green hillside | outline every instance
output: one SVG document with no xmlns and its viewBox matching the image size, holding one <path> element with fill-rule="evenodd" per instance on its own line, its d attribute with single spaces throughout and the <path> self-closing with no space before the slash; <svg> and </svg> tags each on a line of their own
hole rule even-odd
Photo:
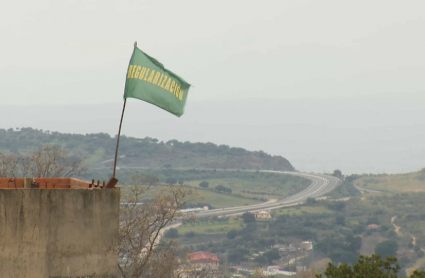
<svg viewBox="0 0 425 278">
<path fill-rule="evenodd" d="M 120 142 L 120 158 L 118 166 L 125 166 L 155 168 L 195 168 L 240 169 L 256 169 L 295 170 L 289 161 L 280 156 L 272 156 L 261 151 L 248 151 L 242 148 L 232 147 L 225 145 L 216 145 L 212 143 L 202 143 L 180 142 L 176 140 L 172 140 L 165 142 L 152 138 L 139 138 L 129 137 L 122 135 Z M 29 128 L 21 128 L 0 129 L 0 152 L 25 153 L 46 144 L 57 144 L 72 151 L 79 151 L 84 155 L 89 166 L 93 168 L 109 167 L 112 165 L 115 151 L 116 139 L 105 133 L 87 134 L 72 134 L 46 131 Z"/>
<path fill-rule="evenodd" d="M 425 192 L 425 169 L 422 169 L 421 171 L 409 173 L 387 175 L 389 174 L 373 175 L 354 175 L 353 185 L 363 187 L 367 189 L 375 189 L 384 191 L 392 193 L 397 192 Z"/>
</svg>

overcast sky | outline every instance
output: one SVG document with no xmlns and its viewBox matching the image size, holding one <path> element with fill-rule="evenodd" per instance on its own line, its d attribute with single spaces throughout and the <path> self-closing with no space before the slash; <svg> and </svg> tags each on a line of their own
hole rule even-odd
<svg viewBox="0 0 425 278">
<path fill-rule="evenodd" d="M 6 1 L 0 1 L 0 87 L 1 97 L 0 128 L 23 126 L 78 133 L 101 131 L 116 134 L 127 67 L 134 41 L 138 41 L 139 48 L 160 61 L 194 86 L 190 91 L 185 115 L 180 119 L 133 99 L 127 112 L 134 117 L 124 123 L 123 133 L 139 137 L 150 136 L 165 140 L 172 139 L 230 144 L 254 150 L 261 149 L 273 154 L 285 156 L 299 169 L 317 172 L 339 168 L 344 172 L 395 172 L 416 170 L 425 166 L 425 132 L 425 1 L 211 1 Z M 59 111 L 86 111 L 85 117 Z M 56 115 L 35 113 L 40 110 L 55 111 Z M 336 145 L 345 152 L 335 151 Z"/>
</svg>

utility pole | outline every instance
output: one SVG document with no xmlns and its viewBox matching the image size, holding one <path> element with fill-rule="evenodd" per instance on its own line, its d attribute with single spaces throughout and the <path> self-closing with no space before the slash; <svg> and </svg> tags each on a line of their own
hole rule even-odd
<svg viewBox="0 0 425 278">
<path fill-rule="evenodd" d="M 288 266 L 288 271 L 290 271 L 289 266 L 289 261 L 290 255 L 287 256 L 288 260 L 288 265 L 287 268 Z"/>
<path fill-rule="evenodd" d="M 314 248 L 315 242 L 313 238 L 312 243 L 312 264 L 310 268 L 312 267 L 315 261 L 315 252 Z"/>
<path fill-rule="evenodd" d="M 299 248 L 297 247 L 296 251 L 295 264 L 295 269 L 294 267 L 296 273 L 297 269 L 297 262 L 298 252 Z"/>
</svg>

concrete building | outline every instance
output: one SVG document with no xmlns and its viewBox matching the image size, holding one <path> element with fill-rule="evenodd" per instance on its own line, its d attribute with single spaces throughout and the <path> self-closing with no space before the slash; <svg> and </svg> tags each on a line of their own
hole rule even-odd
<svg viewBox="0 0 425 278">
<path fill-rule="evenodd" d="M 0 277 L 117 277 L 120 188 L 107 188 L 100 185 L 69 178 L 43 179 L 25 179 L 1 178 L 0 183 Z"/>
</svg>

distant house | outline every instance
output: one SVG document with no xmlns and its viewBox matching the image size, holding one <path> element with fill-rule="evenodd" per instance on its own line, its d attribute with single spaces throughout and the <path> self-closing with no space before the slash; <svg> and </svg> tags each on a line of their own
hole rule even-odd
<svg viewBox="0 0 425 278">
<path fill-rule="evenodd" d="M 230 269 L 234 269 L 238 271 L 239 270 L 243 269 L 243 267 L 239 265 L 235 266 L 231 266 L 227 267 Z"/>
<path fill-rule="evenodd" d="M 311 241 L 305 241 L 300 244 L 300 248 L 304 249 L 305 250 L 311 250 L 313 249 L 313 245 Z"/>
<path fill-rule="evenodd" d="M 262 272 L 263 276 L 276 276 L 276 275 L 291 276 L 296 275 L 296 272 L 285 271 L 283 270 L 272 268 L 271 269 L 265 270 Z"/>
<path fill-rule="evenodd" d="M 271 216 L 269 212 L 265 211 L 260 211 L 258 212 L 252 212 L 252 213 L 255 217 L 256 218 L 271 218 Z"/>
<path fill-rule="evenodd" d="M 215 254 L 201 251 L 200 252 L 196 252 L 188 254 L 188 259 L 194 268 L 199 269 L 203 269 L 218 270 L 219 268 L 219 261 L 216 255 Z"/>
<path fill-rule="evenodd" d="M 278 270 L 277 271 L 281 270 L 281 267 L 280 266 L 268 266 L 267 268 L 267 272 L 268 271 Z"/>
<path fill-rule="evenodd" d="M 370 224 L 369 226 L 368 224 L 368 229 L 376 229 L 380 227 L 379 225 L 375 224 Z"/>
<path fill-rule="evenodd" d="M 287 245 L 281 244 L 275 244 L 271 247 L 274 248 L 278 249 L 283 248 L 287 248 Z"/>
<path fill-rule="evenodd" d="M 287 245 L 278 244 L 276 244 L 271 247 L 278 249 L 280 253 L 281 252 L 292 252 L 297 250 L 298 249 L 291 244 Z"/>
</svg>

